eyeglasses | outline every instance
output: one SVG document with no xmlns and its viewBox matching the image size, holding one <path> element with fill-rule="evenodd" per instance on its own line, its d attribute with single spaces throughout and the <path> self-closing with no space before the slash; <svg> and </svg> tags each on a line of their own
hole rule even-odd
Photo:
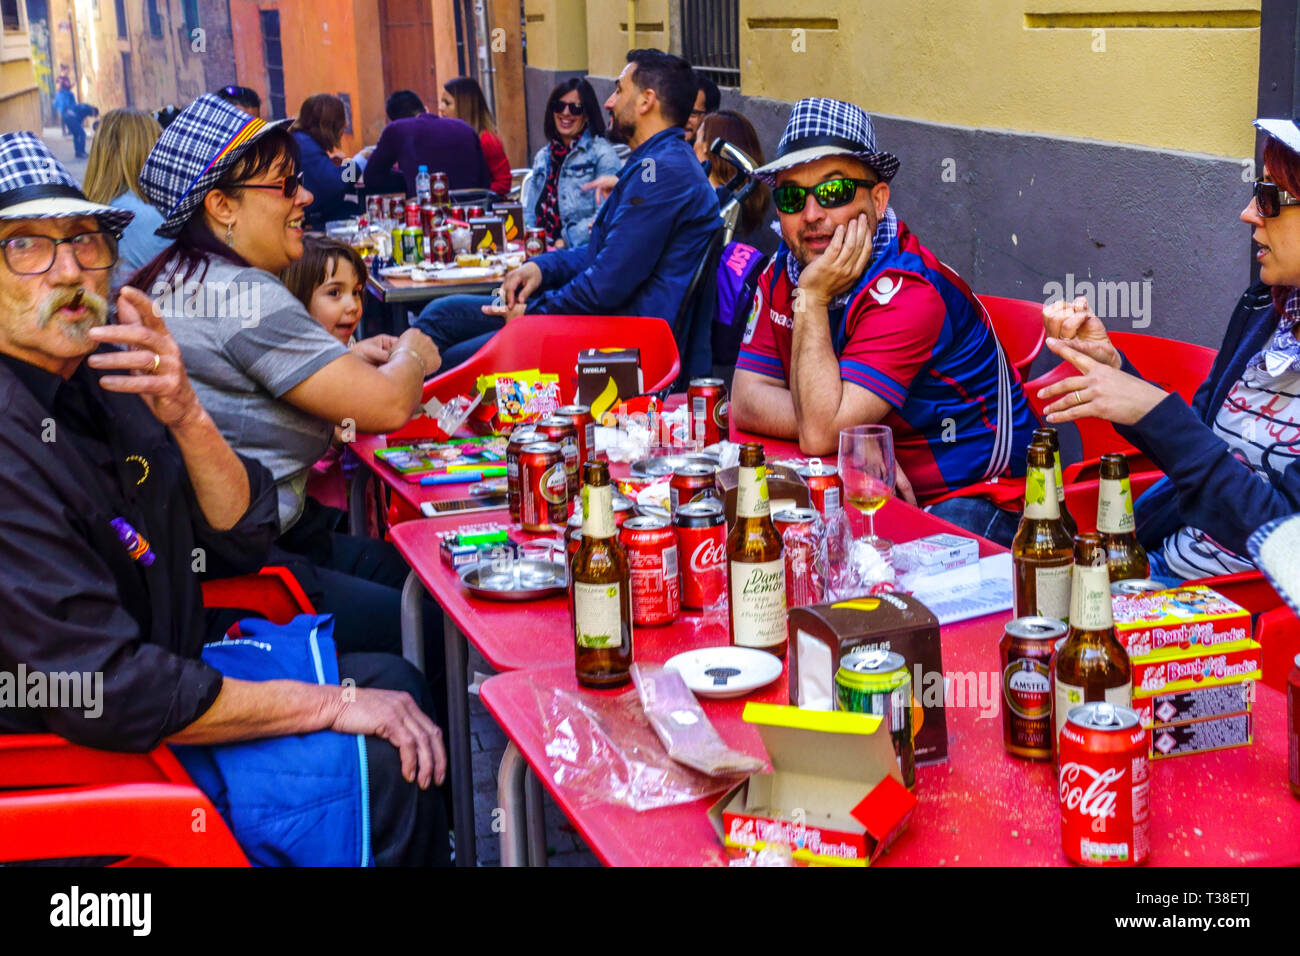
<svg viewBox="0 0 1300 956">
<path fill-rule="evenodd" d="M 583 115 L 584 110 L 581 104 L 577 104 L 566 102 L 558 102 L 554 111 L 555 115 L 567 114 L 575 117 Z"/>
<path fill-rule="evenodd" d="M 871 188 L 879 183 L 875 181 L 847 178 L 837 178 L 822 182 L 810 188 L 788 183 L 776 187 L 772 192 L 773 203 L 780 213 L 793 214 L 803 211 L 809 193 L 814 195 L 819 205 L 827 209 L 843 206 L 853 201 L 858 186 Z"/>
<path fill-rule="evenodd" d="M 303 170 L 271 183 L 262 184 L 250 183 L 238 183 L 238 188 L 274 189 L 281 191 L 285 198 L 293 198 L 297 193 L 304 180 Z"/>
<path fill-rule="evenodd" d="M 1287 206 L 1300 205 L 1300 199 L 1281 189 L 1274 183 L 1268 180 L 1261 179 L 1253 182 L 1253 196 L 1261 217 L 1266 218 L 1273 218 L 1280 215 L 1282 207 Z"/>
<path fill-rule="evenodd" d="M 0 245 L 5 263 L 12 272 L 23 275 L 36 275 L 45 273 L 53 267 L 59 246 L 66 243 L 71 245 L 77 263 L 85 270 L 104 270 L 113 267 L 118 262 L 118 244 L 119 234 L 105 231 L 94 231 L 59 239 L 41 235 L 19 235 L 0 241 Z"/>
</svg>

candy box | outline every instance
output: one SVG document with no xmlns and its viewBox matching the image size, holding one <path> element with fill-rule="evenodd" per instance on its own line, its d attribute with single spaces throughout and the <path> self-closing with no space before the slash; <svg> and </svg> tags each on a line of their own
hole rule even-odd
<svg viewBox="0 0 1300 956">
<path fill-rule="evenodd" d="M 1248 640 L 1251 635 L 1250 613 L 1205 585 L 1189 585 L 1180 588 L 1154 592 L 1114 596 L 1112 600 L 1114 623 L 1118 639 L 1134 660 L 1168 648 L 1208 647 Z"/>
<path fill-rule="evenodd" d="M 879 717 L 841 712 L 819 712 L 749 701 L 744 710 L 745 721 L 756 725 L 767 749 L 772 771 L 753 774 L 727 792 L 708 812 L 723 846 L 735 853 L 758 851 L 775 842 L 787 845 L 798 865 L 868 866 L 902 833 L 918 800 L 903 786 L 889 732 Z"/>
<path fill-rule="evenodd" d="M 1173 724 L 1249 711 L 1254 698 L 1255 681 L 1247 679 L 1184 691 L 1133 697 L 1133 707 L 1144 727 L 1150 728 L 1156 725 Z"/>
<path fill-rule="evenodd" d="M 1207 646 L 1197 645 L 1189 649 L 1167 648 L 1142 657 L 1131 658 L 1133 670 L 1133 693 L 1135 697 L 1194 689 L 1198 687 L 1235 683 L 1244 680 L 1259 680 L 1262 676 L 1262 646 L 1252 639 L 1232 643 Z"/>
<path fill-rule="evenodd" d="M 516 203 L 498 203 L 493 206 L 493 213 L 502 219 L 505 239 L 512 242 L 523 238 L 524 227 L 523 205 Z M 503 246 L 500 251 L 505 251 Z"/>
<path fill-rule="evenodd" d="M 1252 716 L 1248 713 L 1240 713 L 1219 717 L 1167 725 L 1158 725 L 1148 732 L 1151 759 L 1157 759 L 1250 745 L 1252 741 Z"/>
<path fill-rule="evenodd" d="M 606 413 L 614 411 L 620 403 L 640 394 L 644 391 L 639 348 L 592 348 L 579 351 L 577 363 L 577 403 L 589 406 L 596 424 L 608 424 L 603 420 Z"/>
<path fill-rule="evenodd" d="M 469 221 L 471 232 L 471 252 L 481 254 L 504 252 L 506 247 L 505 223 L 501 217 L 490 217 L 474 218 Z"/>
</svg>

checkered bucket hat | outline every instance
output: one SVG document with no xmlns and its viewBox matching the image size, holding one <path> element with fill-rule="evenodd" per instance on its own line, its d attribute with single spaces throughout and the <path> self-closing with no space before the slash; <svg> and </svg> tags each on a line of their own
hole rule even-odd
<svg viewBox="0 0 1300 956">
<path fill-rule="evenodd" d="M 88 200 L 73 177 L 57 160 L 43 141 L 29 131 L 0 134 L 0 219 L 44 219 L 96 216 L 105 230 L 119 233 L 135 218 L 132 212 Z"/>
<path fill-rule="evenodd" d="M 868 114 L 856 105 L 828 98 L 807 98 L 797 101 L 778 145 L 776 159 L 757 170 L 754 174 L 773 187 L 778 172 L 828 156 L 850 155 L 864 161 L 884 182 L 892 179 L 899 167 L 899 161 L 894 155 L 877 149 L 873 124 Z"/>
<path fill-rule="evenodd" d="M 204 94 L 187 106 L 164 131 L 147 158 L 140 176 L 140 185 L 149 201 L 163 213 L 164 221 L 155 233 L 166 238 L 175 238 L 202 203 L 207 193 L 224 175 L 248 146 L 271 129 L 291 121 L 285 120 L 269 123 L 251 116 L 213 94 Z"/>
</svg>

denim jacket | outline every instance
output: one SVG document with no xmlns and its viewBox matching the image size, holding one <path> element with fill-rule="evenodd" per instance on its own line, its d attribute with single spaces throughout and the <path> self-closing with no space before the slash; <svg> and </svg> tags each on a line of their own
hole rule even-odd
<svg viewBox="0 0 1300 956">
<path fill-rule="evenodd" d="M 562 237 L 568 248 L 584 245 L 589 241 L 591 227 L 597 210 L 596 190 L 583 191 L 581 187 L 599 176 L 618 173 L 622 165 L 612 145 L 603 137 L 595 137 L 587 127 L 564 160 L 560 171 L 557 187 L 559 210 L 562 223 Z M 536 227 L 536 211 L 550 168 L 550 146 L 548 142 L 535 155 L 531 175 L 521 195 L 526 227 Z"/>
</svg>

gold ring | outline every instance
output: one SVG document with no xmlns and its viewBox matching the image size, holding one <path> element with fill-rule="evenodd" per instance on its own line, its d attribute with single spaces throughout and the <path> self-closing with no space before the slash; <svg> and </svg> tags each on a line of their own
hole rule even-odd
<svg viewBox="0 0 1300 956">
<path fill-rule="evenodd" d="M 1073 393 L 1076 400 L 1076 405 L 1080 405 L 1085 404 L 1081 397 L 1078 391 L 1076 389 Z"/>
<path fill-rule="evenodd" d="M 154 355 L 153 363 L 149 371 L 149 375 L 155 373 L 158 369 L 161 363 L 161 355 L 155 352 Z"/>
</svg>

